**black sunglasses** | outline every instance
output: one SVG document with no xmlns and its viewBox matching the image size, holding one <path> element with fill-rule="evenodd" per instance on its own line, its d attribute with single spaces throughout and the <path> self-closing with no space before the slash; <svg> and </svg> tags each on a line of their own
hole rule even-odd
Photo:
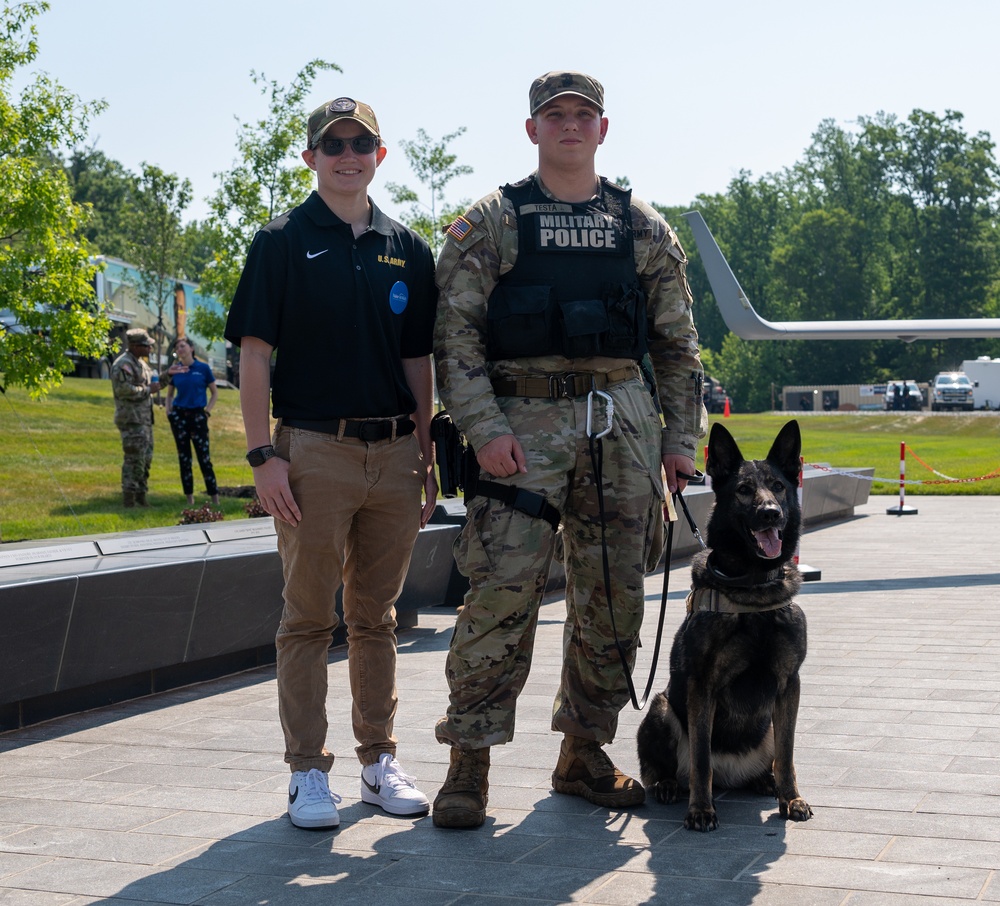
<svg viewBox="0 0 1000 906">
<path fill-rule="evenodd" d="M 373 153 L 379 146 L 379 138 L 368 135 L 360 135 L 347 140 L 338 138 L 320 140 L 315 147 L 320 147 L 326 156 L 335 157 L 344 153 L 348 141 L 356 154 L 363 155 Z"/>
</svg>

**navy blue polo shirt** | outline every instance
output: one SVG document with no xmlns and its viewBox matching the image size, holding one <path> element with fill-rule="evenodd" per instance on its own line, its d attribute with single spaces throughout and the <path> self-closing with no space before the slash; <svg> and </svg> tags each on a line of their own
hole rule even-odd
<svg viewBox="0 0 1000 906">
<path fill-rule="evenodd" d="M 245 336 L 257 337 L 277 349 L 272 386 L 273 416 L 311 419 L 388 417 L 415 412 L 416 404 L 406 382 L 401 359 L 428 356 L 432 350 L 437 293 L 434 283 L 432 254 L 426 242 L 408 228 L 384 215 L 372 202 L 371 228 L 355 238 L 351 226 L 336 216 L 315 190 L 305 202 L 265 226 L 254 238 L 228 317 L 224 337 L 238 347 Z"/>
<path fill-rule="evenodd" d="M 204 362 L 195 359 L 189 367 L 187 372 L 182 372 L 169 376 L 169 381 L 175 391 L 173 406 L 177 408 L 204 408 L 207 404 L 207 388 L 216 382 L 214 374 L 209 366 Z"/>
</svg>

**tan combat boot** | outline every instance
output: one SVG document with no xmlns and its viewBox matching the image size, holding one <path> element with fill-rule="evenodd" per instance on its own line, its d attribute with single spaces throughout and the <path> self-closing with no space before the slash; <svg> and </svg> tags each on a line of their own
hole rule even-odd
<svg viewBox="0 0 1000 906">
<path fill-rule="evenodd" d="M 451 751 L 450 765 L 446 779 L 433 804 L 433 823 L 439 827 L 466 828 L 480 827 L 484 822 L 486 806 L 488 801 L 488 772 L 490 764 L 489 748 L 473 749 L 453 747 Z"/>
<path fill-rule="evenodd" d="M 123 491 L 123 508 L 133 508 L 136 506 L 135 493 L 131 491 Z"/>
<path fill-rule="evenodd" d="M 560 793 L 579 796 L 596 805 L 611 808 L 623 808 L 640 805 L 645 801 L 645 792 L 641 783 L 619 771 L 597 741 L 566 735 L 562 743 L 556 768 L 552 776 L 553 789 Z"/>
</svg>

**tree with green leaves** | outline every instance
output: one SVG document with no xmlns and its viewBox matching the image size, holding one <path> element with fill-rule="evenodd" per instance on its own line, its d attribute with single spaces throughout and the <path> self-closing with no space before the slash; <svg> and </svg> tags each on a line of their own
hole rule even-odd
<svg viewBox="0 0 1000 906">
<path fill-rule="evenodd" d="M 789 170 L 753 181 L 741 172 L 724 196 L 700 197 L 697 202 L 755 309 L 769 320 L 880 319 L 997 317 L 1000 307 L 1000 173 L 989 134 L 966 134 L 960 113 L 915 110 L 904 120 L 885 113 L 859 118 L 853 131 L 823 120 L 802 160 Z M 957 366 L 961 359 L 1000 353 L 1000 340 L 838 341 L 744 342 L 718 330 L 718 318 L 699 309 L 696 313 L 702 343 L 713 352 L 713 367 L 742 412 L 767 407 L 772 382 L 797 384 L 879 382 L 892 378 L 927 380 L 938 370 Z M 688 248 L 696 307 L 711 298 L 695 248 Z"/>
<path fill-rule="evenodd" d="M 193 220 L 184 225 L 181 240 L 181 254 L 179 268 L 176 276 L 197 283 L 206 266 L 214 260 L 215 242 L 215 234 L 206 221 Z"/>
<path fill-rule="evenodd" d="M 962 127 L 963 114 L 949 110 L 942 116 L 918 109 L 896 126 L 899 140 L 889 159 L 891 171 L 901 190 L 900 215 L 893 227 L 896 239 L 905 241 L 905 261 L 912 289 L 908 317 L 986 317 L 992 288 L 996 284 L 998 267 L 997 223 L 1000 171 L 993 156 L 994 146 L 988 134 L 968 135 Z M 962 358 L 962 340 L 941 340 L 934 345 L 934 370 L 951 367 Z"/>
<path fill-rule="evenodd" d="M 108 157 L 94 146 L 75 148 L 64 165 L 69 178 L 74 202 L 89 206 L 89 219 L 82 233 L 97 253 L 124 259 L 128 255 L 129 238 L 125 212 L 132 205 L 137 187 L 135 174 L 129 171 L 119 162 Z"/>
<path fill-rule="evenodd" d="M 866 231 L 864 225 L 841 208 L 831 206 L 805 212 L 775 245 L 772 252 L 773 278 L 769 291 L 783 300 L 787 311 L 795 312 L 795 319 L 822 321 L 835 317 L 839 319 L 862 320 L 871 316 L 869 305 L 871 288 L 866 279 L 864 245 L 858 237 Z M 819 384 L 847 383 L 843 379 L 845 361 L 852 361 L 856 374 L 874 375 L 876 343 L 854 340 L 813 340 L 783 342 L 781 351 L 785 354 L 789 372 L 809 374 L 808 383 Z"/>
<path fill-rule="evenodd" d="M 168 304 L 172 303 L 177 278 L 181 270 L 186 249 L 181 215 L 192 199 L 192 188 L 189 180 L 164 172 L 161 168 L 144 162 L 133 201 L 125 215 L 129 236 L 128 259 L 136 268 L 139 274 L 137 290 L 140 301 L 157 312 L 157 323 L 154 329 L 158 366 L 162 368 L 162 352 L 165 342 L 170 339 L 163 316 Z"/>
<path fill-rule="evenodd" d="M 137 195 L 141 191 L 140 180 L 118 161 L 108 157 L 93 145 L 74 148 L 64 165 L 70 181 L 74 202 L 89 207 L 89 218 L 83 234 L 97 254 L 128 260 L 134 244 L 130 232 L 130 215 L 139 205 Z M 214 256 L 215 235 L 205 222 L 195 220 L 183 224 L 181 242 L 183 248 L 174 277 L 198 282 L 203 269 Z"/>
<path fill-rule="evenodd" d="M 220 313 L 203 308 L 195 309 L 190 319 L 191 328 L 210 340 L 218 341 L 223 338 L 226 316 L 239 281 L 251 241 L 258 230 L 279 215 L 304 201 L 311 191 L 312 174 L 302 163 L 300 155 L 305 146 L 307 112 L 302 105 L 320 71 L 343 71 L 335 64 L 316 59 L 306 64 L 287 87 L 251 70 L 251 79 L 267 99 L 267 115 L 254 123 L 239 123 L 237 139 L 238 158 L 230 170 L 215 174 L 219 181 L 219 188 L 209 201 L 211 213 L 206 224 L 214 239 L 214 256 L 201 273 L 201 292 L 216 297 L 224 310 Z"/>
<path fill-rule="evenodd" d="M 393 203 L 410 205 L 400 219 L 429 243 L 435 259 L 442 244 L 442 231 L 460 214 L 468 208 L 468 201 L 450 205 L 445 204 L 445 188 L 454 178 L 473 173 L 472 166 L 455 164 L 458 156 L 448 151 L 448 145 L 466 132 L 464 126 L 436 141 L 422 128 L 417 129 L 417 140 L 402 140 L 400 144 L 416 177 L 428 189 L 428 201 L 422 202 L 417 192 L 404 185 L 392 182 L 386 183 Z"/>
<path fill-rule="evenodd" d="M 67 174 L 51 150 L 63 144 L 83 141 L 90 118 L 104 108 L 101 102 L 85 103 L 44 74 L 38 74 L 16 99 L 11 88 L 15 72 L 33 61 L 38 55 L 37 32 L 31 21 L 49 8 L 46 2 L 27 2 L 0 8 L 0 372 L 4 383 L 24 387 L 36 398 L 61 383 L 63 374 L 73 371 L 72 352 L 84 357 L 98 357 L 107 350 L 110 323 L 97 304 L 91 282 L 97 268 L 88 261 L 88 250 L 81 234 L 87 215 L 86 209 L 73 202 Z"/>
</svg>

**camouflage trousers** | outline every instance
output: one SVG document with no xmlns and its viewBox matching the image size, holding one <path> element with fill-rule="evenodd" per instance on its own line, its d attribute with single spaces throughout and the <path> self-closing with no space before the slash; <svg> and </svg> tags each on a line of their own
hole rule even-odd
<svg viewBox="0 0 1000 906">
<path fill-rule="evenodd" d="M 467 521 L 454 549 L 458 567 L 471 584 L 458 617 L 445 667 L 450 691 L 448 713 L 435 727 L 438 741 L 475 749 L 509 742 L 514 733 L 515 703 L 529 672 L 540 604 L 556 544 L 556 534 L 545 520 L 528 516 L 499 501 L 478 496 L 467 502 Z M 562 675 L 553 710 L 552 729 L 605 743 L 614 739 L 620 710 L 628 701 L 627 682 L 614 640 L 604 583 L 599 502 L 586 432 L 587 398 L 557 400 L 502 398 L 498 401 L 527 457 L 527 473 L 499 481 L 541 494 L 559 510 L 567 581 Z M 645 573 L 657 563 L 663 551 L 663 488 L 660 447 L 661 422 L 644 385 L 636 379 L 613 387 L 614 431 L 603 439 L 603 486 L 607 545 L 615 622 L 632 667 L 643 614 Z M 605 411 L 594 400 L 601 426 Z"/>
<path fill-rule="evenodd" d="M 213 496 L 219 492 L 213 466 L 210 458 L 208 416 L 203 408 L 181 408 L 174 406 L 168 416 L 169 422 L 177 450 L 183 492 L 187 495 L 193 494 L 194 483 L 191 451 L 193 447 L 205 485 L 206 493 Z"/>
<path fill-rule="evenodd" d="M 153 455 L 153 426 L 136 423 L 128 423 L 119 426 L 124 454 L 121 476 L 122 490 L 126 492 L 143 493 L 147 491 L 149 471 Z"/>
</svg>

